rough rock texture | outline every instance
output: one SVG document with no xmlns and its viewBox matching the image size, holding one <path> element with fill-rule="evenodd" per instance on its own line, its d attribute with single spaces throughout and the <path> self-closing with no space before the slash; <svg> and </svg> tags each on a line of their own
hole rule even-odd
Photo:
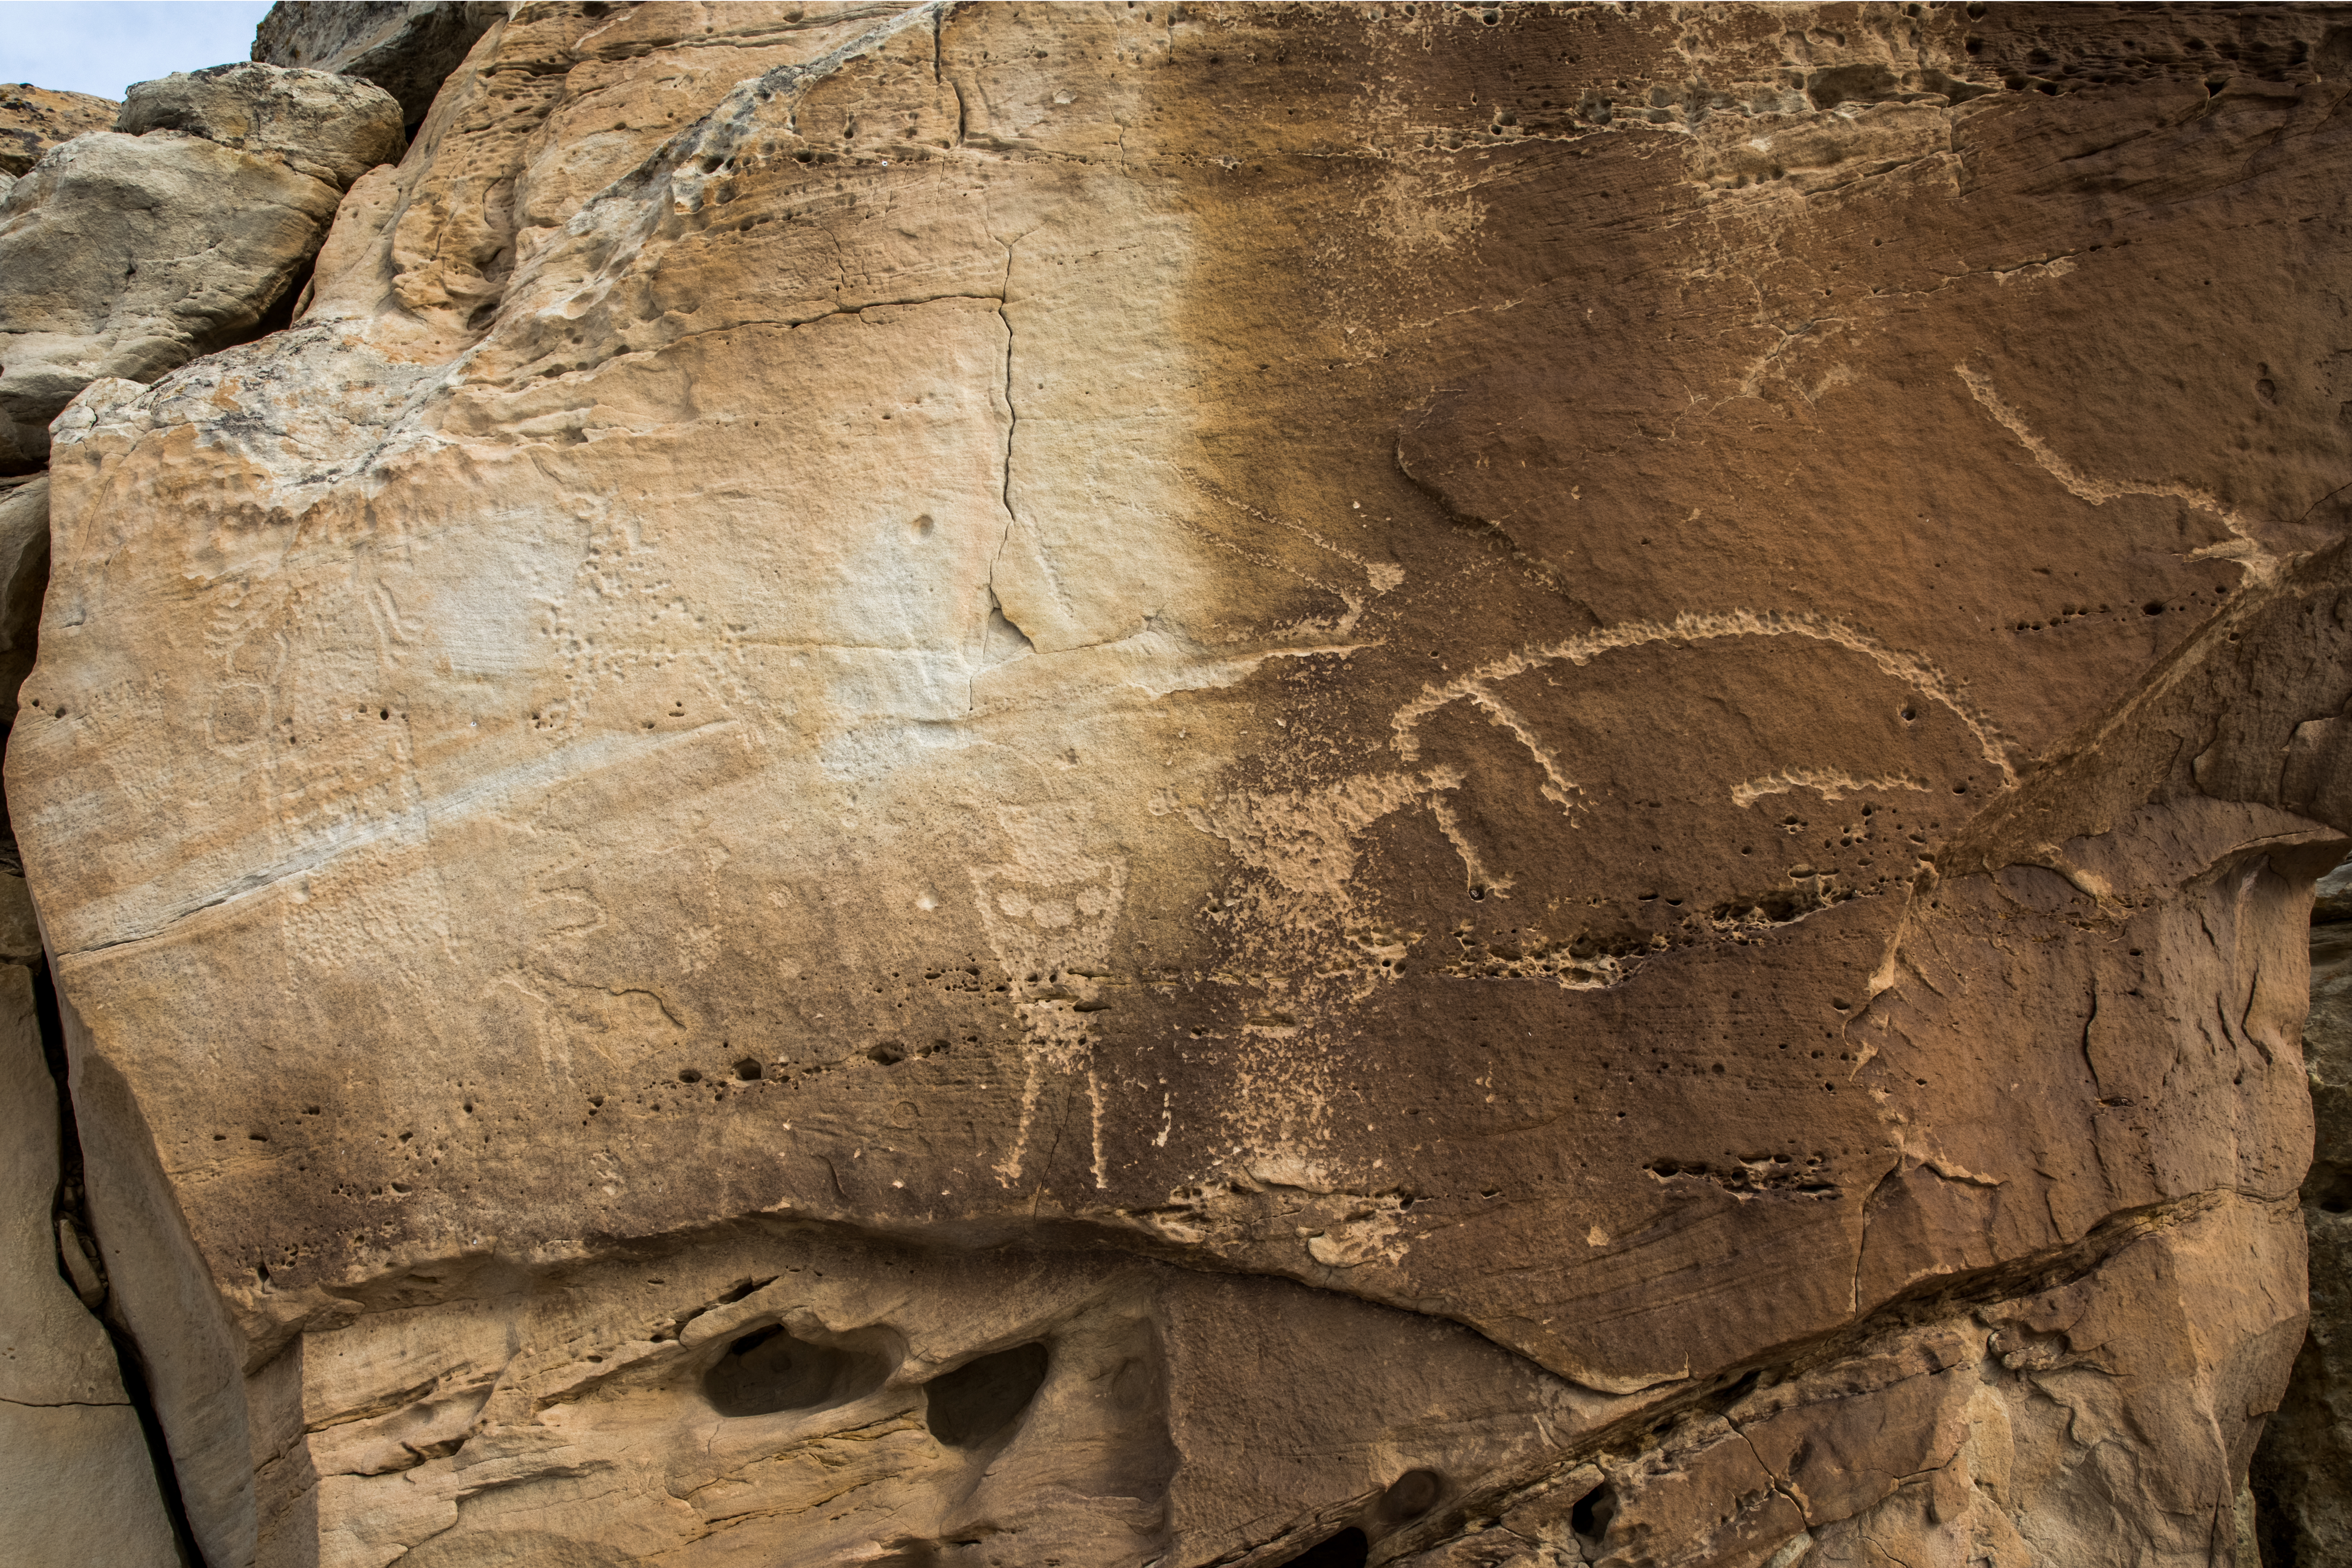
<svg viewBox="0 0 2352 1568">
<path fill-rule="evenodd" d="M 2315 925 L 2352 920 L 2352 862 L 2348 862 L 2322 877 L 2315 886 L 2313 919 Z M 2322 934 L 2315 931 L 2315 941 L 2320 940 Z"/>
<path fill-rule="evenodd" d="M 53 146 L 78 136 L 110 128 L 121 107 L 116 101 L 97 96 L 40 88 L 23 83 L 0 85 L 0 176 L 19 176 L 29 171 Z"/>
<path fill-rule="evenodd" d="M 1185 6 L 523 5 L 481 35 L 400 163 L 351 185 L 295 326 L 154 381 L 94 380 L 55 424 L 49 593 L 7 764 L 8 801 L 57 970 L 96 1232 L 207 1564 L 468 1564 L 1609 1563 L 2223 1563 L 2240 1553 L 2248 1458 L 2304 1335 L 2310 886 L 2352 837 L 2352 567 L 2341 471 L 2350 32 L 2333 12 L 2226 8 Z"/>
<path fill-rule="evenodd" d="M 33 666 L 49 559 L 47 479 L 44 474 L 0 490 L 0 722 L 14 724 L 18 689 Z"/>
<path fill-rule="evenodd" d="M 121 124 L 136 134 L 94 132 L 57 147 L 0 198 L 0 472 L 37 468 L 47 451 L 49 421 L 91 380 L 112 375 L 142 382 L 247 336 L 299 282 L 322 241 L 344 185 L 375 160 L 400 153 L 397 110 L 381 89 L 321 74 L 241 65 L 194 77 L 177 76 L 134 89 Z"/>
<path fill-rule="evenodd" d="M 398 160 L 406 144 L 398 106 L 384 91 L 321 71 L 239 63 L 172 75 L 130 88 L 115 130 L 135 135 L 174 130 L 283 165 L 343 190 L 371 168 Z"/>
<path fill-rule="evenodd" d="M 510 9 L 506 4 L 472 0 L 289 0 L 273 6 L 259 26 L 251 53 L 253 61 L 331 71 L 373 82 L 395 97 L 409 125 L 421 122 L 439 88 L 485 31 Z"/>
<path fill-rule="evenodd" d="M 58 1197 L 61 1137 L 57 1087 L 44 1052 L 31 965 L 40 963 L 40 937 L 23 880 L 0 872 L 0 1122 L 7 1131 L 0 1142 L 0 1540 L 16 1568 L 76 1568 L 94 1563 L 128 1568 L 174 1568 L 180 1558 L 139 1416 L 127 1397 L 108 1332 L 86 1303 L 60 1273 Z"/>
<path fill-rule="evenodd" d="M 2303 1214 L 2309 1239 L 2312 1308 L 2310 1332 L 2299 1353 L 2287 1398 L 2265 1431 L 2253 1480 L 2262 1512 L 2263 1560 L 2267 1568 L 2310 1568 L 2352 1561 L 2352 922 L 2343 900 L 2352 880 L 2352 864 L 2322 879 L 2316 914 L 2324 921 L 2312 928 L 2312 1007 L 2303 1034 L 2317 1134 L 2313 1164 L 2303 1188 Z"/>
</svg>

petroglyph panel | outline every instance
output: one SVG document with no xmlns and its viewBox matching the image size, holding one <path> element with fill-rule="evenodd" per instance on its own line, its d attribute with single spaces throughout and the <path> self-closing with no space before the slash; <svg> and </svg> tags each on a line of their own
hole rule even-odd
<svg viewBox="0 0 2352 1568">
<path fill-rule="evenodd" d="M 2238 1479 L 2301 1334 L 2307 895 L 2352 828 L 2330 762 L 2351 689 L 2341 463 L 2342 38 L 2316 10 L 1169 5 L 519 5 L 488 24 L 393 165 L 350 186 L 290 326 L 153 378 L 92 381 L 52 431 L 49 585 L 8 760 L 8 800 L 65 1008 L 130 1332 L 163 1342 L 154 1398 L 208 1563 L 1690 1563 L 2218 1560 L 2236 1539 Z"/>
</svg>

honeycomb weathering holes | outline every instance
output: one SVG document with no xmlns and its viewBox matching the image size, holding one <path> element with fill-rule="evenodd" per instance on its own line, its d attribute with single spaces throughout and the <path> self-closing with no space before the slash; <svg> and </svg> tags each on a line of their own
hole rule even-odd
<svg viewBox="0 0 2352 1568">
<path fill-rule="evenodd" d="M 723 1416 L 747 1416 L 819 1408 L 859 1398 L 878 1389 L 890 1373 L 889 1361 L 873 1351 L 815 1345 L 794 1338 L 779 1325 L 771 1325 L 739 1337 L 703 1375 L 702 1387 L 712 1406 Z"/>
<path fill-rule="evenodd" d="M 1034 1342 L 976 1359 L 926 1384 L 927 1422 L 934 1436 L 943 1445 L 964 1449 L 986 1446 L 1008 1435 L 1016 1426 L 1044 1381 L 1050 1362 L 1047 1348 Z"/>
</svg>

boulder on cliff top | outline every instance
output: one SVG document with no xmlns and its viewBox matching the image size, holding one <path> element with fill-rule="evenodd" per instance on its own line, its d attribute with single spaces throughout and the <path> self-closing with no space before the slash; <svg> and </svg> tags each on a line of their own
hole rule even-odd
<svg viewBox="0 0 2352 1568">
<path fill-rule="evenodd" d="M 319 247 L 340 195 L 335 186 L 285 164 L 186 135 L 137 137 L 109 132 L 81 137 L 53 151 L 0 202 L 0 472 L 40 467 L 48 448 L 48 424 L 81 388 L 102 375 L 145 381 L 246 336 L 297 282 Z"/>
<path fill-rule="evenodd" d="M 86 133 L 110 128 L 121 106 L 113 100 L 98 96 L 42 88 L 27 83 L 0 85 L 0 174 L 21 176 L 55 145 Z"/>
<path fill-rule="evenodd" d="M 321 72 L 238 63 L 135 85 L 113 131 L 94 132 L 59 145 L 0 196 L 0 473 L 37 468 L 48 449 L 47 424 L 84 385 L 105 375 L 142 382 L 247 336 L 297 284 L 323 239 L 342 190 L 369 167 L 399 156 L 405 143 L 396 103 L 378 87 Z"/>
<path fill-rule="evenodd" d="M 511 8 L 498 0 L 280 0 L 259 24 L 250 57 L 257 62 L 316 68 L 370 81 L 388 90 L 399 102 L 407 124 L 422 121 L 440 86 L 479 37 Z"/>
<path fill-rule="evenodd" d="M 238 62 L 138 83 L 131 87 L 114 129 L 131 135 L 175 130 L 257 156 L 275 156 L 298 171 L 343 189 L 374 165 L 397 161 L 406 144 L 400 106 L 385 89 L 365 81 L 321 71 Z"/>
</svg>

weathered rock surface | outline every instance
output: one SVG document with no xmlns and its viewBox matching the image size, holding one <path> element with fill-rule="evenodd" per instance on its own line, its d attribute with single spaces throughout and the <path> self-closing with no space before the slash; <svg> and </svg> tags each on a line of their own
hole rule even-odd
<svg viewBox="0 0 2352 1568">
<path fill-rule="evenodd" d="M 45 460 L 48 424 L 81 387 L 103 376 L 143 382 L 247 335 L 298 284 L 321 243 L 343 186 L 373 160 L 399 153 L 397 110 L 381 89 L 321 74 L 242 65 L 195 77 L 177 76 L 134 89 L 121 123 L 144 134 L 94 132 L 57 147 L 0 198 L 0 471 L 23 472 Z"/>
<path fill-rule="evenodd" d="M 342 189 L 377 164 L 395 162 L 404 150 L 405 140 L 398 105 L 380 88 L 324 72 L 239 63 L 169 76 L 131 87 L 115 129 L 133 135 L 173 130 L 273 162 Z"/>
<path fill-rule="evenodd" d="M 256 61 L 330 71 L 373 82 L 395 97 L 407 124 L 421 122 L 442 83 L 486 30 L 511 8 L 500 0 L 290 0 L 274 6 L 258 27 L 251 57 Z"/>
<path fill-rule="evenodd" d="M 2326 874 L 2315 885 L 2314 926 L 2352 920 L 2352 861 Z M 2315 942 L 2321 940 L 2323 934 L 2315 931 Z"/>
<path fill-rule="evenodd" d="M 154 380 L 93 380 L 55 425 L 49 591 L 7 766 L 8 797 L 58 976 L 95 1224 L 208 1563 L 1223 1563 L 1668 1564 L 2224 1563 L 2238 1552 L 2248 1458 L 2304 1335 L 2310 888 L 2352 833 L 2352 549 L 2344 542 L 2341 302 L 2352 37 L 2327 13 L 2276 9 L 687 5 L 541 5 L 496 19 L 443 85 L 405 159 L 350 186 L 296 326 Z"/>
<path fill-rule="evenodd" d="M 57 1205 L 61 1162 L 59 1107 L 38 1024 L 32 972 L 42 949 L 22 879 L 0 872 L 0 1121 L 7 1131 L 0 1140 L 0 1533 L 9 1563 L 26 1568 L 76 1568 L 94 1563 L 131 1568 L 173 1568 L 181 1561 L 139 1417 L 125 1394 L 112 1345 L 103 1326 L 60 1274 Z"/>
<path fill-rule="evenodd" d="M 2286 1399 L 2264 1433 L 2254 1475 L 2266 1568 L 2307 1568 L 2352 1561 L 2352 924 L 2341 901 L 2352 864 L 2322 879 L 2318 914 L 2329 918 L 2312 928 L 2312 1003 L 2303 1036 L 2315 1121 L 2315 1156 L 2303 1189 L 2303 1216 L 2310 1238 L 2311 1322 Z"/>
<path fill-rule="evenodd" d="M 0 84 L 0 176 L 19 176 L 29 171 L 52 147 L 78 136 L 111 128 L 121 105 L 99 96 L 39 88 L 29 83 Z"/>
<path fill-rule="evenodd" d="M 0 490 L 0 722 L 14 723 L 21 683 L 33 667 L 37 643 L 37 630 L 47 578 L 49 551 L 47 479 L 45 474 Z"/>
</svg>

